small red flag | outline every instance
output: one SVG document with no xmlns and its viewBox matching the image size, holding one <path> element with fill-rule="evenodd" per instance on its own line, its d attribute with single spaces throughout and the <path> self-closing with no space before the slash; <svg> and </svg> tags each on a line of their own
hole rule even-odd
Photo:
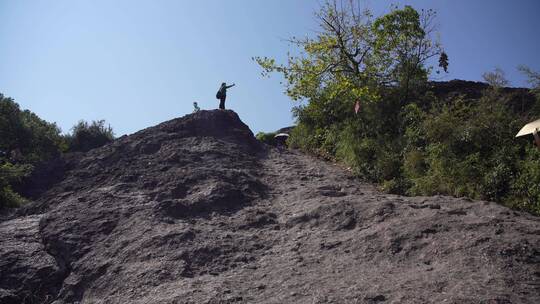
<svg viewBox="0 0 540 304">
<path fill-rule="evenodd" d="M 355 114 L 357 114 L 360 109 L 360 105 L 359 101 L 356 101 L 355 108 L 354 106 Z"/>
</svg>

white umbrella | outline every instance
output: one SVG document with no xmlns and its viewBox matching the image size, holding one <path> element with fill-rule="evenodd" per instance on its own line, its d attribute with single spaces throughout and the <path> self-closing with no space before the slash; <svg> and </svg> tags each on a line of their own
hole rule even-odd
<svg viewBox="0 0 540 304">
<path fill-rule="evenodd" d="M 276 134 L 275 137 L 275 138 L 282 137 L 289 137 L 289 134 L 284 133 L 278 133 L 280 134 Z"/>
<path fill-rule="evenodd" d="M 540 131 L 540 119 L 539 119 L 527 124 L 520 130 L 516 136 L 517 137 L 519 137 L 525 135 L 531 134 L 537 129 L 539 129 Z"/>
</svg>

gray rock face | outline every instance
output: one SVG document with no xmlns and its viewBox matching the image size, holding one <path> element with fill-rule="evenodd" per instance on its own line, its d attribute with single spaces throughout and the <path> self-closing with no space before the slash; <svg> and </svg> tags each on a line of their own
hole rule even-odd
<svg viewBox="0 0 540 304">
<path fill-rule="evenodd" d="M 39 226 L 40 216 L 29 216 L 0 223 L 0 268 L 1 272 L 0 281 L 0 299 L 2 303 L 18 303 L 22 302 L 33 303 L 46 301 L 56 294 L 66 272 L 65 264 L 61 261 L 56 260 L 54 256 L 48 253 L 42 241 Z"/>
<path fill-rule="evenodd" d="M 109 145 L 69 158 L 64 178 L 13 217 L 0 222 L 0 303 L 374 303 L 540 303 L 540 220 L 530 215 L 512 211 L 496 204 L 446 197 L 404 197 L 379 193 L 371 186 L 354 180 L 338 166 L 292 151 L 280 151 L 260 145 L 233 111 L 201 111 L 118 139 Z"/>
</svg>

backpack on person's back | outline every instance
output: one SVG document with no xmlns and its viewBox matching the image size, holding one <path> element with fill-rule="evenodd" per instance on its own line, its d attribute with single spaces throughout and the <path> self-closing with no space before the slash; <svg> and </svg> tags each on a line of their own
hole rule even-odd
<svg viewBox="0 0 540 304">
<path fill-rule="evenodd" d="M 215 98 L 220 99 L 223 97 L 223 92 L 221 88 L 217 91 L 216 96 L 217 97 Z"/>
</svg>

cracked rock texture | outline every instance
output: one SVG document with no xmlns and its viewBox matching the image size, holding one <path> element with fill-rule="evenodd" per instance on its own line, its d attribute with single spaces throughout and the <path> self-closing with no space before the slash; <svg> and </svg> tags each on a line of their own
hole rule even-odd
<svg viewBox="0 0 540 304">
<path fill-rule="evenodd" d="M 540 218 L 489 202 L 445 197 L 405 197 L 380 193 L 371 185 L 358 182 L 338 166 L 294 151 L 282 151 L 261 145 L 233 111 L 199 111 L 146 129 L 84 154 L 69 155 L 59 162 L 64 173 L 53 186 L 36 193 L 36 201 L 0 221 L 0 303 L 373 303 L 540 303 Z"/>
</svg>

